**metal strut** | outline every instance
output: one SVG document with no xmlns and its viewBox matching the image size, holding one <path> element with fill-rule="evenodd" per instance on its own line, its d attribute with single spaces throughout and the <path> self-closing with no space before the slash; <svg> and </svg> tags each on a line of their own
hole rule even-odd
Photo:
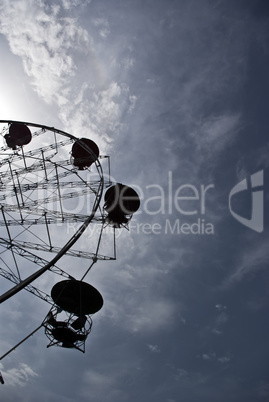
<svg viewBox="0 0 269 402">
<path fill-rule="evenodd" d="M 40 329 L 43 325 L 43 323 L 40 325 L 33 331 L 17 344 L 13 347 L 10 350 L 0 357 L 0 361 L 14 350 L 19 346 Z"/>
</svg>

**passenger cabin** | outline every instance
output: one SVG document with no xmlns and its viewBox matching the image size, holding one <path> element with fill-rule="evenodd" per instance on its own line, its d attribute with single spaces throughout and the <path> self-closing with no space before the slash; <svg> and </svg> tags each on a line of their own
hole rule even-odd
<svg viewBox="0 0 269 402">
<path fill-rule="evenodd" d="M 105 194 L 105 201 L 104 208 L 107 213 L 106 221 L 110 224 L 116 228 L 118 228 L 125 224 L 130 220 L 132 216 L 139 208 L 140 204 L 140 200 L 138 194 L 132 188 L 127 186 L 120 183 L 118 183 L 108 189 Z"/>
<path fill-rule="evenodd" d="M 14 150 L 18 149 L 17 148 L 17 147 L 21 147 L 30 143 L 32 138 L 32 135 L 30 130 L 27 125 L 19 123 L 11 123 L 9 127 L 9 133 L 4 136 L 5 139 L 8 147 L 13 149 Z"/>
<path fill-rule="evenodd" d="M 73 165 L 79 169 L 79 170 L 83 170 L 84 168 L 89 167 L 98 159 L 99 155 L 99 149 L 96 143 L 93 141 L 89 139 L 85 138 L 81 138 L 74 143 L 72 147 L 71 153 L 73 162 Z"/>
</svg>

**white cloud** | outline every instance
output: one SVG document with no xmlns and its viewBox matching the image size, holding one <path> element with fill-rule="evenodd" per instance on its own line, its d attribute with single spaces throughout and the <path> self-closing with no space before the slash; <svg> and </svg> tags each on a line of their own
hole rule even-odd
<svg viewBox="0 0 269 402">
<path fill-rule="evenodd" d="M 227 306 L 220 304 L 216 304 L 215 306 L 216 310 L 221 311 L 228 309 L 227 308 Z"/>
<path fill-rule="evenodd" d="M 5 383 L 12 387 L 20 386 L 21 387 L 26 386 L 29 381 L 34 377 L 36 377 L 39 375 L 32 369 L 27 364 L 23 363 L 19 363 L 18 367 L 9 369 L 5 371 L 4 371 L 2 367 L 2 374 L 4 378 Z"/>
<path fill-rule="evenodd" d="M 109 401 L 114 400 L 121 401 L 125 401 L 127 397 L 123 384 L 126 380 L 130 382 L 130 379 L 134 374 L 137 369 L 135 365 L 136 363 L 133 361 L 125 363 L 125 361 L 122 366 L 118 365 L 116 361 L 109 363 L 109 366 L 104 365 L 101 370 L 96 368 L 87 370 L 84 372 L 81 385 L 79 395 L 88 400 L 89 394 L 93 400 L 100 401 Z"/>
<path fill-rule="evenodd" d="M 227 363 L 231 361 L 232 357 L 228 354 L 224 355 L 226 356 L 217 357 L 217 354 L 215 352 L 211 352 L 209 353 L 203 353 L 201 357 L 202 357 L 203 360 L 208 361 L 217 361 L 221 363 Z"/>
<path fill-rule="evenodd" d="M 229 320 L 229 318 L 228 314 L 224 313 L 226 312 L 221 312 L 218 316 L 216 320 L 216 324 L 219 325 L 221 325 L 225 323 Z"/>
<path fill-rule="evenodd" d="M 187 370 L 180 368 L 181 369 L 177 369 L 177 377 L 175 378 L 179 379 L 183 377 L 187 377 L 189 374 Z"/>
<path fill-rule="evenodd" d="M 201 384 L 205 384 L 208 379 L 208 377 L 199 372 L 189 371 L 181 368 L 177 370 L 176 381 L 181 384 L 180 385 L 180 386 L 187 387 L 196 387 L 200 385 Z"/>
<path fill-rule="evenodd" d="M 220 336 L 218 335 L 222 335 L 223 331 L 219 330 L 220 329 L 213 328 L 212 330 L 212 334 L 213 332 L 214 334 Z"/>
<path fill-rule="evenodd" d="M 220 363 L 226 363 L 230 362 L 231 358 L 232 357 L 224 356 L 217 359 Z"/>
<path fill-rule="evenodd" d="M 93 24 L 99 29 L 99 33 L 102 38 L 107 38 L 110 33 L 110 29 L 108 20 L 104 18 L 97 18 L 93 20 Z"/>
<path fill-rule="evenodd" d="M 212 360 L 216 358 L 216 353 L 204 353 L 202 356 L 203 360 Z"/>
<path fill-rule="evenodd" d="M 89 38 L 87 32 L 78 25 L 76 18 L 64 17 L 59 18 L 58 13 L 60 8 L 50 7 L 49 9 L 40 3 L 29 0 L 30 1 L 17 1 L 15 8 L 8 2 L 2 2 L 0 22 L 0 32 L 6 36 L 13 53 L 21 57 L 26 74 L 31 78 L 32 84 L 39 96 L 49 103 L 54 102 L 61 104 L 68 102 L 67 94 L 63 95 L 70 80 L 75 74 L 76 66 L 70 50 L 72 48 L 82 49 L 88 46 Z"/>
<path fill-rule="evenodd" d="M 158 345 L 153 345 L 149 344 L 148 346 L 149 350 L 153 353 L 160 353 L 160 347 L 159 349 Z"/>
<path fill-rule="evenodd" d="M 260 240 L 257 244 L 252 244 L 252 246 L 244 249 L 244 250 L 239 251 L 238 262 L 237 262 L 233 271 L 229 276 L 225 282 L 225 287 L 235 283 L 239 282 L 244 279 L 245 276 L 262 268 L 267 265 L 269 260 L 268 243 L 268 238 L 266 237 Z"/>
<path fill-rule="evenodd" d="M 113 133 L 118 133 L 122 127 L 120 122 L 125 111 L 130 112 L 134 109 L 136 98 L 130 94 L 128 86 L 114 80 L 106 82 L 102 70 L 102 66 L 95 49 L 92 37 L 79 23 L 77 18 L 68 14 L 63 16 L 61 5 L 49 5 L 31 0 L 18 0 L 15 6 L 6 0 L 0 5 L 0 31 L 8 40 L 11 51 L 21 58 L 25 72 L 29 78 L 32 86 L 42 100 L 59 108 L 59 115 L 67 130 L 81 137 L 81 132 L 87 137 L 99 138 L 98 144 L 104 153 Z M 106 19 L 101 18 L 93 20 L 93 26 L 101 30 L 100 36 L 106 37 L 109 32 L 109 26 Z M 77 1 L 62 1 L 62 7 L 68 11 L 76 5 Z"/>
<path fill-rule="evenodd" d="M 111 142 L 119 133 L 124 126 L 121 122 L 123 114 L 128 110 L 132 111 L 134 108 L 134 100 L 129 92 L 129 88 L 125 85 L 112 81 L 104 90 L 96 90 L 84 82 L 75 100 L 75 106 L 69 103 L 62 105 L 60 113 L 61 119 L 68 128 L 74 135 L 81 136 L 81 133 L 86 133 L 82 136 L 90 137 L 97 142 L 102 153 L 106 152 Z"/>
<path fill-rule="evenodd" d="M 71 10 L 75 7 L 81 6 L 79 7 L 85 7 L 85 6 L 90 4 L 92 0 L 59 0 L 59 4 L 60 2 L 64 10 Z M 51 7 L 57 8 L 61 7 L 57 5 L 52 5 Z"/>
<path fill-rule="evenodd" d="M 174 303 L 164 298 L 160 298 L 157 300 L 153 298 L 149 300 L 142 299 L 136 294 L 131 295 L 129 294 L 122 303 L 116 303 L 112 301 L 112 296 L 107 296 L 105 308 L 102 316 L 107 320 L 110 319 L 114 326 L 115 323 L 125 329 L 126 331 L 135 333 L 138 332 L 153 332 L 173 326 L 176 312 L 176 307 Z"/>
<path fill-rule="evenodd" d="M 207 160 L 211 157 L 216 158 L 220 152 L 228 146 L 231 142 L 235 140 L 239 130 L 240 126 L 240 122 L 241 118 L 239 114 L 226 113 L 222 115 L 216 116 L 202 120 L 200 125 L 198 129 L 199 133 L 195 133 L 195 139 L 197 146 L 197 151 L 203 155 Z"/>
</svg>

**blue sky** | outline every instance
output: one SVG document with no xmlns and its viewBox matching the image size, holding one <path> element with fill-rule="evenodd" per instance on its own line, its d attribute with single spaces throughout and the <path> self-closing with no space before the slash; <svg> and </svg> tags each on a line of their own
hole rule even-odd
<svg viewBox="0 0 269 402">
<path fill-rule="evenodd" d="M 141 208 L 131 221 L 130 230 L 121 232 L 117 240 L 117 261 L 98 262 L 85 280 L 98 288 L 104 299 L 104 308 L 93 317 L 93 329 L 87 340 L 85 355 L 73 350 L 46 347 L 47 339 L 41 331 L 0 362 L 6 382 L 1 388 L 1 400 L 31 402 L 38 400 L 63 402 L 88 401 L 112 402 L 116 401 L 193 402 L 199 401 L 234 402 L 266 401 L 269 397 L 268 360 L 268 214 L 268 112 L 267 107 L 269 84 L 268 68 L 269 10 L 266 0 L 243 1 L 127 0 L 63 0 L 59 1 L 3 0 L 0 6 L 1 85 L 0 104 L 1 118 L 32 122 L 56 127 L 79 137 L 89 137 L 97 143 L 102 154 L 110 154 L 113 179 L 135 187 L 141 197 Z M 0 349 L 1 355 L 41 323 L 49 307 L 29 293 L 22 292 L 0 306 Z M 264 228 L 260 233 L 240 223 L 229 212 L 229 193 L 236 184 L 260 170 L 264 175 Z M 240 215 L 251 219 L 251 191 L 246 191 L 233 197 L 232 209 Z M 211 233 L 192 233 L 201 223 L 212 228 Z M 202 188 L 212 185 L 205 194 L 204 211 L 201 207 Z M 50 292 L 44 277 L 43 290 Z M 179 200 L 184 195 L 190 199 Z M 185 185 L 185 193 L 179 191 Z"/>
</svg>

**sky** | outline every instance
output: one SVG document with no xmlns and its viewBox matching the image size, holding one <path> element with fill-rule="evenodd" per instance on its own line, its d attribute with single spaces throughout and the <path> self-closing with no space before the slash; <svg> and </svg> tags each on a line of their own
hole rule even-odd
<svg viewBox="0 0 269 402">
<path fill-rule="evenodd" d="M 0 95 L 0 120 L 15 120 L 36 123 L 58 128 L 78 137 L 89 137 L 99 145 L 101 155 L 110 155 L 113 181 L 131 185 L 141 198 L 140 208 L 130 222 L 130 230 L 120 229 L 117 236 L 117 261 L 98 261 L 85 279 L 100 291 L 104 299 L 104 307 L 93 316 L 93 329 L 86 342 L 86 353 L 57 347 L 46 348 L 48 341 L 42 329 L 2 361 L 0 368 L 6 383 L 0 387 L 1 401 L 44 402 L 116 402 L 148 401 L 157 402 L 238 402 L 269 401 L 268 340 L 269 331 L 268 316 L 269 295 L 268 288 L 268 157 L 269 29 L 269 9 L 267 0 L 123 0 L 62 0 L 56 1 L 2 0 L 0 7 L 1 90 Z M 41 323 L 50 305 L 23 291 L 0 305 L 0 352 L 1 356 Z M 49 293 L 48 283 L 51 273 L 46 273 L 40 283 L 43 290 Z M 6 285 L 6 279 L 0 278 L 2 290 Z M 84 246 L 89 238 L 87 234 L 81 241 Z"/>
</svg>

